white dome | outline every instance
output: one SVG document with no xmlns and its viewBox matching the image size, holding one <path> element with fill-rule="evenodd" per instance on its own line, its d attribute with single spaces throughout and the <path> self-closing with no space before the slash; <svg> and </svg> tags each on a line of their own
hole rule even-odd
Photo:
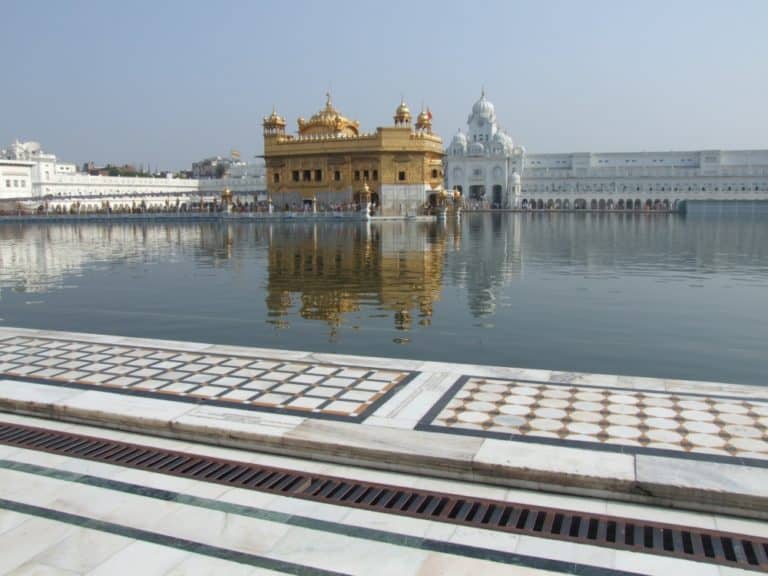
<svg viewBox="0 0 768 576">
<path fill-rule="evenodd" d="M 511 137 L 505 133 L 498 131 L 493 135 L 493 141 L 496 148 L 501 148 L 502 153 L 508 155 L 512 154 L 514 146 Z"/>
<path fill-rule="evenodd" d="M 482 143 L 478 142 L 474 142 L 470 145 L 469 149 L 469 153 L 472 155 L 480 155 L 484 154 L 484 147 Z"/>
<path fill-rule="evenodd" d="M 449 154 L 454 155 L 462 155 L 466 153 L 467 147 L 467 139 L 465 135 L 460 131 L 459 131 L 452 140 L 449 150 Z"/>
<path fill-rule="evenodd" d="M 467 142 L 467 139 L 465 134 L 459 130 L 457 134 L 454 137 L 452 141 L 452 145 L 460 144 L 464 146 L 466 146 Z"/>
<path fill-rule="evenodd" d="M 473 105 L 472 112 L 473 116 L 479 116 L 490 119 L 490 118 L 494 117 L 495 111 L 494 106 L 491 102 L 487 100 L 485 96 L 485 92 L 483 91 L 479 100 Z"/>
</svg>

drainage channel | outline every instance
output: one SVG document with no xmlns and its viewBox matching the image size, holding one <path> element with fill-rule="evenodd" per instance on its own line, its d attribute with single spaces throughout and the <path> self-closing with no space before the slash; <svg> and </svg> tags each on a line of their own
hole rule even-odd
<svg viewBox="0 0 768 576">
<path fill-rule="evenodd" d="M 768 539 L 746 535 L 587 513 L 380 484 L 216 458 L 41 428 L 12 424 L 0 424 L 0 443 L 116 465 L 304 499 L 386 513 L 571 542 L 666 556 L 763 572 L 768 572 Z"/>
</svg>

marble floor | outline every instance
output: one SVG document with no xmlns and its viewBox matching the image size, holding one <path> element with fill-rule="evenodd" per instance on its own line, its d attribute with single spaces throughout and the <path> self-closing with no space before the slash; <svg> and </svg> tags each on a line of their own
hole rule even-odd
<svg viewBox="0 0 768 576">
<path fill-rule="evenodd" d="M 436 574 L 537 575 L 569 573 L 602 576 L 692 574 L 711 576 L 748 574 L 734 568 L 654 555 L 485 530 L 422 519 L 408 518 L 275 495 L 13 447 L 0 445 L 0 575 L 93 575 L 300 574 L 431 575 Z M 611 514 L 753 535 L 765 534 L 765 523 L 723 516 L 687 512 L 586 498 L 379 471 L 337 464 L 249 452 L 1 413 L 0 421 L 55 429 L 224 458 L 378 482 L 603 514 Z"/>
<path fill-rule="evenodd" d="M 668 393 L 662 386 L 641 390 L 542 382 L 464 376 L 444 395 L 433 410 L 421 423 L 420 428 L 442 431 L 458 431 L 498 438 L 524 438 L 531 441 L 551 440 L 579 445 L 601 445 L 644 448 L 649 450 L 680 452 L 697 455 L 711 455 L 768 461 L 768 402 L 759 399 L 710 394 Z"/>
<path fill-rule="evenodd" d="M 553 491 L 597 495 L 602 498 L 736 514 L 768 520 L 768 389 L 761 387 L 534 370 L 239 347 L 0 327 L 0 411 L 41 416 L 67 422 L 88 424 L 270 452 L 460 480 L 471 480 Z"/>
<path fill-rule="evenodd" d="M 136 346 L 109 345 L 52 338 L 11 337 L 0 340 L 0 374 L 32 380 L 107 389 L 117 392 L 140 394 L 243 408 L 354 420 L 362 419 L 396 390 L 416 375 L 410 371 L 373 369 L 222 354 L 161 350 Z"/>
<path fill-rule="evenodd" d="M 633 448 L 649 453 L 678 453 L 705 458 L 709 456 L 754 460 L 758 465 L 768 462 L 768 399 L 721 393 L 670 392 L 664 382 L 650 380 L 642 389 L 599 385 L 588 380 L 581 383 L 470 376 L 459 372 L 448 378 L 450 386 L 425 409 L 414 429 L 534 442 L 625 450 Z M 424 371 L 288 359 L 279 354 L 256 356 L 197 351 L 161 349 L 146 345 L 110 344 L 56 336 L 0 336 L 0 375 L 31 382 L 77 387 L 211 405 L 308 417 L 364 422 L 381 416 L 377 410 Z"/>
</svg>

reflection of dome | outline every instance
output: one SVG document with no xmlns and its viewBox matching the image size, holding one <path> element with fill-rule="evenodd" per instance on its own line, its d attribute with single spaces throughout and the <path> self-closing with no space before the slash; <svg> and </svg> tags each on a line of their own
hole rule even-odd
<svg viewBox="0 0 768 576">
<path fill-rule="evenodd" d="M 411 122 L 411 113 L 408 107 L 405 102 L 401 98 L 401 103 L 397 108 L 394 117 L 394 121 L 396 125 L 407 124 Z"/>
<path fill-rule="evenodd" d="M 469 150 L 469 154 L 472 155 L 480 155 L 484 154 L 484 147 L 482 143 L 478 142 L 474 142 L 470 145 Z"/>
<path fill-rule="evenodd" d="M 322 135 L 339 135 L 354 136 L 358 135 L 359 122 L 351 120 L 341 115 L 332 105 L 330 94 L 327 94 L 327 98 L 325 107 L 315 114 L 307 121 L 302 118 L 298 119 L 299 132 L 301 136 Z"/>
<path fill-rule="evenodd" d="M 491 102 L 486 99 L 484 90 L 483 89 L 480 99 L 473 105 L 472 112 L 473 116 L 480 116 L 487 119 L 492 119 L 495 115 L 495 111 L 494 106 Z"/>
</svg>

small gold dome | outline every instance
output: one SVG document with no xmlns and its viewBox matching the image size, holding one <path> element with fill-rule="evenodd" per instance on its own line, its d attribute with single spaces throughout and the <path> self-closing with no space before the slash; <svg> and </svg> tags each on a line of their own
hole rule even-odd
<svg viewBox="0 0 768 576">
<path fill-rule="evenodd" d="M 394 120 L 396 125 L 406 123 L 410 123 L 412 117 L 409 109 L 405 102 L 401 98 L 401 102 L 397 109 L 394 116 Z"/>
<path fill-rule="evenodd" d="M 266 128 L 275 128 L 280 127 L 284 128 L 286 125 L 286 121 L 284 117 L 279 116 L 276 112 L 275 108 L 273 108 L 272 113 L 268 116 L 263 118 L 263 126 Z"/>
<path fill-rule="evenodd" d="M 417 118 L 416 127 L 421 130 L 425 130 L 429 131 L 431 127 L 432 123 L 432 115 L 430 109 L 426 108 L 421 111 Z"/>
</svg>

